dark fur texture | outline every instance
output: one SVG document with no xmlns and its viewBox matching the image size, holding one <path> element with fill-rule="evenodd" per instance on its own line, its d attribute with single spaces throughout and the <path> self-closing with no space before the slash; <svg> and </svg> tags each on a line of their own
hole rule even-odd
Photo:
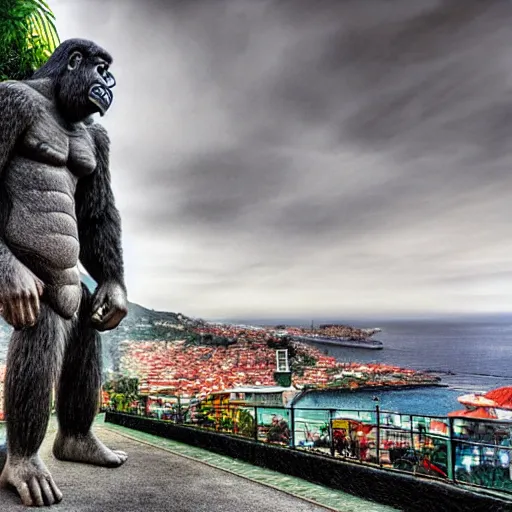
<svg viewBox="0 0 512 512">
<path fill-rule="evenodd" d="M 110 183 L 108 136 L 104 128 L 92 122 L 90 116 L 97 111 L 87 94 L 97 76 L 97 57 L 111 64 L 112 58 L 106 51 L 89 41 L 76 39 L 64 42 L 47 62 L 28 82 L 0 83 L 0 303 L 4 308 L 3 315 L 15 328 L 8 354 L 5 394 L 8 452 L 6 463 L 0 450 L 1 484 L 15 486 L 25 504 L 50 505 L 63 498 L 37 453 L 45 435 L 49 417 L 52 385 L 57 384 L 57 407 L 59 431 L 54 447 L 55 457 L 106 466 L 118 466 L 126 460 L 126 454 L 108 449 L 89 431 L 97 411 L 101 376 L 101 340 L 97 331 L 114 328 L 126 314 L 126 294 L 121 243 L 121 224 Z M 23 211 L 14 203 L 21 197 L 37 197 L 33 205 L 28 205 L 40 219 L 51 219 L 43 208 L 45 199 L 51 197 L 50 212 L 59 223 L 42 227 L 55 230 L 61 225 L 78 232 L 80 261 L 99 285 L 93 297 L 82 284 L 78 310 L 70 320 L 56 309 L 50 295 L 38 290 L 39 283 L 46 286 L 31 268 L 30 246 L 32 225 L 15 226 L 22 234 L 25 229 L 30 234 L 20 238 L 26 253 L 21 257 L 15 244 L 8 244 L 15 212 Z M 64 204 L 65 194 L 56 187 L 60 183 L 74 192 L 76 223 L 74 227 Z M 58 162 L 67 131 L 75 132 L 74 140 L 69 139 L 69 150 L 63 165 Z M 63 241 L 62 253 L 67 255 L 75 242 L 65 231 L 56 231 Z M 33 323 L 27 322 L 31 299 L 40 309 Z M 77 51 L 83 56 L 79 67 L 68 67 L 69 58 Z M 29 135 L 34 141 L 35 155 L 18 159 L 19 152 L 31 149 Z M 31 183 L 27 191 L 17 175 L 44 181 Z M 14 306 L 19 295 L 25 301 L 19 312 Z M 39 193 L 38 182 L 50 188 Z M 51 181 L 48 176 L 58 176 L 61 181 Z M 72 282 L 61 287 L 75 287 Z M 38 251 L 46 247 L 41 243 Z"/>
<path fill-rule="evenodd" d="M 98 408 L 98 394 L 101 384 L 101 339 L 99 333 L 92 327 L 90 319 L 92 311 L 92 297 L 86 286 L 82 284 L 83 292 L 79 315 L 73 324 L 67 340 L 57 394 L 57 411 L 60 429 L 64 435 L 86 435 L 89 431 Z"/>
<path fill-rule="evenodd" d="M 63 348 L 68 336 L 69 326 L 49 307 L 43 302 L 38 323 L 33 327 L 15 331 L 11 339 L 8 354 L 8 368 L 5 384 L 5 406 L 7 426 L 7 437 L 11 455 L 26 457 L 36 453 L 44 438 L 50 413 L 50 402 L 52 386 L 56 379 L 62 356 Z"/>
<path fill-rule="evenodd" d="M 101 125 L 93 124 L 89 129 L 93 134 L 97 149 L 98 168 L 95 173 L 80 180 L 78 184 L 75 196 L 79 235 L 81 242 L 80 260 L 89 273 L 96 282 L 116 281 L 124 284 L 124 272 L 120 234 L 121 230 L 121 219 L 115 204 L 114 196 L 110 185 L 109 156 L 109 148 L 110 142 L 107 132 Z"/>
</svg>

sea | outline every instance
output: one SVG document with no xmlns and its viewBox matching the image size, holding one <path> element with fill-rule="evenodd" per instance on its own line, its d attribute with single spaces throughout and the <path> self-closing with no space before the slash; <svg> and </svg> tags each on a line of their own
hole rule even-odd
<svg viewBox="0 0 512 512">
<path fill-rule="evenodd" d="M 336 322 L 361 327 L 379 327 L 383 331 L 373 336 L 384 343 L 384 350 L 355 349 L 315 343 L 316 347 L 340 361 L 349 361 L 386 363 L 419 370 L 427 370 L 441 377 L 441 383 L 448 387 L 408 389 L 397 391 L 343 392 L 326 392 L 309 394 L 297 403 L 297 407 L 339 408 L 348 409 L 374 409 L 375 403 L 374 398 L 378 397 L 381 409 L 406 413 L 445 416 L 448 412 L 465 408 L 456 399 L 463 394 L 488 391 L 503 386 L 512 386 L 512 314 L 489 317 L 474 317 L 402 320 L 365 320 Z"/>
</svg>

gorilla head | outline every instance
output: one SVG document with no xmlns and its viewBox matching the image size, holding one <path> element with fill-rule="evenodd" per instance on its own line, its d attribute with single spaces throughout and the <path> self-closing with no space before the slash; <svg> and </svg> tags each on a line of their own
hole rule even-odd
<svg viewBox="0 0 512 512">
<path fill-rule="evenodd" d="M 113 59 L 109 53 L 91 41 L 80 39 L 71 39 L 61 43 L 46 63 L 38 70 L 34 74 L 30 79 L 49 79 L 61 114 L 66 120 L 74 122 L 84 120 L 93 114 L 98 112 L 102 117 L 112 104 L 113 98 L 112 89 L 115 85 L 115 80 L 109 69 Z"/>
</svg>

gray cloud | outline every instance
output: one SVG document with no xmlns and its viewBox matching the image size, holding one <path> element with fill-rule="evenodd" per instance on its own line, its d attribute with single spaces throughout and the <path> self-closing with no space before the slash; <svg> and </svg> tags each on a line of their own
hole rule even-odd
<svg viewBox="0 0 512 512">
<path fill-rule="evenodd" d="M 98 20 L 89 0 L 54 1 L 60 32 L 63 37 L 85 36 L 96 40 L 113 52 L 118 84 L 115 107 L 104 120 L 113 141 L 112 163 L 115 188 L 124 220 L 128 278 L 132 299 L 159 308 L 178 309 L 202 316 L 357 313 L 506 310 L 512 297 L 509 284 L 512 228 L 508 218 L 512 196 L 509 149 L 511 80 L 512 5 L 502 1 L 325 1 L 247 0 L 150 2 L 104 2 L 104 18 Z"/>
</svg>

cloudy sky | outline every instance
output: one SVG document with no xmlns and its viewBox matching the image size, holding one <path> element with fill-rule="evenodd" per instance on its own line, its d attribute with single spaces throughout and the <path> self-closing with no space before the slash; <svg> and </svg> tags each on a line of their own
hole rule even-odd
<svg viewBox="0 0 512 512">
<path fill-rule="evenodd" d="M 95 40 L 112 52 L 117 86 L 114 106 L 102 121 L 110 131 L 112 142 L 112 176 L 122 217 L 129 299 L 147 306 L 208 318 L 261 317 L 334 317 L 369 315 L 509 311 L 512 304 L 512 30 L 512 5 L 509 1 L 436 0 L 314 0 L 167 0 L 51 0 L 61 38 L 83 37 Z"/>
</svg>

